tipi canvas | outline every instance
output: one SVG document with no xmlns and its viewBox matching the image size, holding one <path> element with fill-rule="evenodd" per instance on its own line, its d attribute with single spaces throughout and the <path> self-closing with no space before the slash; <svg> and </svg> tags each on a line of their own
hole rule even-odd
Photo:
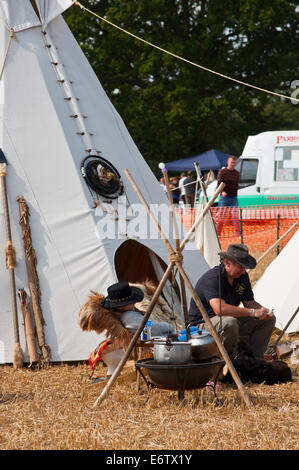
<svg viewBox="0 0 299 470">
<path fill-rule="evenodd" d="M 299 231 L 298 229 L 290 240 L 271 264 L 267 268 L 259 280 L 254 287 L 254 292 L 255 296 L 261 304 L 269 308 L 273 308 L 277 319 L 276 323 L 276 327 L 282 330 L 286 325 L 296 311 L 299 305 L 298 287 L 299 283 L 298 267 L 299 261 Z M 297 314 L 289 326 L 286 330 L 287 333 L 295 332 L 299 332 L 299 315 Z"/>
<path fill-rule="evenodd" d="M 197 227 L 194 234 L 194 240 L 196 245 L 204 257 L 208 264 L 211 268 L 219 264 L 219 253 L 221 249 L 211 213 L 209 211 L 202 221 Z M 203 211 L 206 206 L 206 201 L 205 197 L 201 197 L 201 200 L 199 206 L 199 213 L 203 212 Z"/>
<path fill-rule="evenodd" d="M 109 285 L 119 280 L 144 281 L 147 276 L 159 282 L 168 262 L 168 252 L 149 219 L 135 209 L 141 203 L 123 171 L 128 169 L 149 205 L 168 206 L 168 202 L 156 179 L 131 138 L 122 120 L 111 103 L 61 15 L 73 3 L 69 0 L 0 0 L 0 59 L 2 70 L 0 82 L 0 147 L 8 162 L 6 177 L 12 237 L 17 259 L 15 273 L 17 289 L 22 288 L 29 292 L 17 197 L 21 195 L 29 206 L 32 243 L 37 257 L 37 272 L 40 285 L 43 315 L 46 323 L 44 330 L 47 344 L 51 349 L 51 361 L 86 360 L 101 338 L 93 333 L 83 333 L 78 324 L 78 313 L 92 289 L 105 294 Z M 6 238 L 2 198 L 0 204 L 0 295 L 1 301 L 0 324 L 0 363 L 13 362 L 14 341 L 10 287 L 5 258 Z M 184 268 L 193 284 L 209 267 L 197 249 L 191 247 L 184 250 Z M 21 343 L 26 355 L 22 316 L 18 306 Z M 163 231 L 175 247 L 170 223 L 168 229 Z M 169 302 L 173 299 L 173 289 L 163 291 Z"/>
</svg>

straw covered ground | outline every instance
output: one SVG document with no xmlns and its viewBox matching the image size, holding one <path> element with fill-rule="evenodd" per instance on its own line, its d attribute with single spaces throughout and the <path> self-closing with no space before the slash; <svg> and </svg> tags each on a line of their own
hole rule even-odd
<svg viewBox="0 0 299 470">
<path fill-rule="evenodd" d="M 147 403 L 148 392 L 143 381 L 138 394 L 133 366 L 129 363 L 107 397 L 100 406 L 92 407 L 103 389 L 104 384 L 93 384 L 88 380 L 89 368 L 85 363 L 52 365 L 47 369 L 32 371 L 25 369 L 15 371 L 11 366 L 1 366 L 0 403 L 0 448 L 8 450 L 122 450 L 174 450 L 178 449 L 195 450 L 205 449 L 216 450 L 244 450 L 263 449 L 292 450 L 298 448 L 299 435 L 298 408 L 299 382 L 271 386 L 246 384 L 246 389 L 252 404 L 251 410 L 241 401 L 239 391 L 235 385 L 223 385 L 215 397 L 211 388 L 185 392 L 186 406 L 182 407 L 175 391 L 152 390 Z M 100 374 L 106 371 L 101 364 L 96 371 Z M 299 370 L 292 367 L 298 380 Z"/>
<path fill-rule="evenodd" d="M 236 385 L 224 385 L 214 394 L 211 388 L 207 387 L 197 390 L 185 392 L 186 406 L 182 406 L 175 391 L 152 390 L 147 401 L 148 393 L 145 383 L 141 380 L 140 389 L 137 393 L 134 363 L 129 361 L 105 400 L 97 407 L 93 406 L 104 387 L 103 383 L 92 384 L 89 378 L 90 369 L 87 363 L 72 363 L 52 364 L 43 369 L 31 370 L 25 367 L 15 371 L 11 365 L 0 365 L 0 450 L 7 450 L 183 450 L 294 450 L 298 448 L 299 436 L 299 365 L 293 365 L 286 359 L 293 372 L 294 382 L 274 386 L 245 384 L 252 406 L 247 408 Z M 106 370 L 100 362 L 95 375 L 105 374 Z M 256 272 L 252 279 L 253 285 L 261 273 Z"/>
</svg>

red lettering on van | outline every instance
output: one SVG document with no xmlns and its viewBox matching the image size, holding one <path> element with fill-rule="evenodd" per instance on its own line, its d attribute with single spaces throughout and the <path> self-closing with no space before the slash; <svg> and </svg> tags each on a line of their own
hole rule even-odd
<svg viewBox="0 0 299 470">
<path fill-rule="evenodd" d="M 299 136 L 277 136 L 277 144 L 291 142 L 299 142 Z"/>
</svg>

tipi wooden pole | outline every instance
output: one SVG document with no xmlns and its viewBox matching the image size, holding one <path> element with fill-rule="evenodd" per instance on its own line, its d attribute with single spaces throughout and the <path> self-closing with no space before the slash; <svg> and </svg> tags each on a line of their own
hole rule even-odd
<svg viewBox="0 0 299 470">
<path fill-rule="evenodd" d="M 167 192 L 171 210 L 173 223 L 175 233 L 176 251 L 179 255 L 181 251 L 180 248 L 180 242 L 178 226 L 176 216 L 172 195 L 170 190 L 168 177 L 167 170 L 163 169 L 164 180 L 165 180 Z M 182 302 L 184 315 L 186 332 L 187 338 L 189 340 L 191 336 L 190 331 L 187 327 L 189 322 L 189 316 L 187 306 L 187 299 L 186 294 L 185 283 L 183 278 L 179 272 L 181 290 Z"/>
<path fill-rule="evenodd" d="M 194 162 L 194 166 L 196 171 L 197 176 L 197 180 L 199 181 L 201 189 L 205 197 L 206 201 L 208 201 L 207 195 L 206 193 L 206 189 L 204 184 L 202 180 L 202 175 L 201 170 L 197 162 Z"/>
<path fill-rule="evenodd" d="M 195 230 L 204 217 L 209 211 L 214 202 L 217 198 L 220 193 L 222 192 L 224 187 L 225 187 L 225 183 L 221 183 L 217 189 L 213 196 L 198 217 L 190 229 L 181 243 L 180 246 L 181 251 L 182 251 L 187 243 L 191 238 L 192 237 Z"/>
<path fill-rule="evenodd" d="M 174 260 L 186 284 L 189 289 L 194 301 L 201 312 L 204 319 L 208 326 L 210 331 L 227 366 L 240 391 L 245 402 L 249 407 L 251 404 L 248 395 L 228 355 L 226 350 L 221 341 L 221 340 L 208 316 L 189 279 L 182 267 L 181 260 L 178 258 Z M 212 204 L 213 201 L 222 190 L 225 184 L 221 184 L 216 192 L 205 208 L 201 215 L 197 220 L 194 225 L 188 233 L 180 247 L 182 251 L 188 241 L 189 240 L 194 229 Z M 165 237 L 156 221 L 155 224 L 163 241 Z M 144 199 L 135 183 L 134 186 L 137 190 L 137 193 L 141 200 L 144 201 Z M 125 169 L 125 171 L 131 182 L 132 178 L 131 175 Z M 153 214 L 151 214 L 152 219 L 155 220 Z M 147 209 L 149 205 L 145 202 Z"/>
<path fill-rule="evenodd" d="M 121 372 L 131 353 L 136 343 L 140 337 L 142 331 L 155 305 L 158 298 L 161 293 L 166 282 L 172 271 L 174 264 L 175 263 L 171 262 L 165 272 L 156 290 L 145 314 L 125 353 L 109 380 L 102 392 L 93 405 L 94 407 L 102 403 L 103 400 L 107 397 L 109 392 L 117 378 Z"/>
<path fill-rule="evenodd" d="M 16 266 L 16 256 L 14 247 L 12 243 L 8 203 L 6 183 L 6 173 L 7 161 L 1 149 L 0 150 L 0 175 L 2 190 L 2 195 L 6 228 L 7 245 L 6 250 L 6 266 L 9 272 L 13 315 L 14 337 L 15 340 L 13 364 L 15 369 L 23 367 L 24 355 L 20 344 L 19 331 L 18 316 L 16 296 L 16 290 L 14 269 Z"/>
<path fill-rule="evenodd" d="M 296 311 L 294 313 L 288 321 L 284 328 L 283 329 L 274 343 L 271 347 L 274 348 L 277 346 L 280 340 L 291 323 L 294 319 L 298 313 L 299 311 L 299 307 L 297 307 Z"/>
<path fill-rule="evenodd" d="M 167 248 L 170 253 L 174 253 L 174 251 L 169 241 L 163 232 L 159 224 L 150 209 L 147 203 L 135 182 L 130 173 L 127 169 L 124 172 L 128 178 L 132 185 L 136 193 L 141 201 L 144 205 L 146 209 L 148 214 L 152 220 L 160 236 L 165 244 Z"/>
<path fill-rule="evenodd" d="M 13 36 L 18 43 L 18 40 L 12 27 L 10 30 L 9 37 L 9 39 L 5 54 L 2 66 L 0 72 L 0 79 L 1 81 L 4 69 L 8 54 L 11 43 Z"/>
<path fill-rule="evenodd" d="M 158 233 L 165 244 L 170 254 L 174 254 L 175 253 L 170 243 L 161 228 L 155 217 L 151 211 L 147 203 L 136 184 L 128 170 L 124 170 L 126 175 L 130 181 L 134 189 L 141 201 L 144 205 L 158 232 Z M 206 214 L 217 198 L 219 194 L 223 189 L 225 185 L 224 183 L 221 183 L 217 190 L 206 206 L 193 225 L 187 234 L 184 239 L 180 244 L 180 251 L 182 251 L 189 240 L 192 236 L 196 228 Z"/>
</svg>

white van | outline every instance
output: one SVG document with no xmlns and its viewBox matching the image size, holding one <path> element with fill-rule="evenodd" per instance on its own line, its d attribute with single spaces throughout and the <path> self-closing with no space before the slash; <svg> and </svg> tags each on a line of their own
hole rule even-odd
<svg viewBox="0 0 299 470">
<path fill-rule="evenodd" d="M 295 131 L 274 131 L 264 132 L 254 136 L 249 136 L 242 153 L 236 164 L 236 168 L 240 173 L 240 181 L 238 195 L 239 206 L 299 204 L 299 130 Z M 209 185 L 207 192 L 210 197 L 215 191 L 218 182 L 214 182 Z"/>
</svg>

